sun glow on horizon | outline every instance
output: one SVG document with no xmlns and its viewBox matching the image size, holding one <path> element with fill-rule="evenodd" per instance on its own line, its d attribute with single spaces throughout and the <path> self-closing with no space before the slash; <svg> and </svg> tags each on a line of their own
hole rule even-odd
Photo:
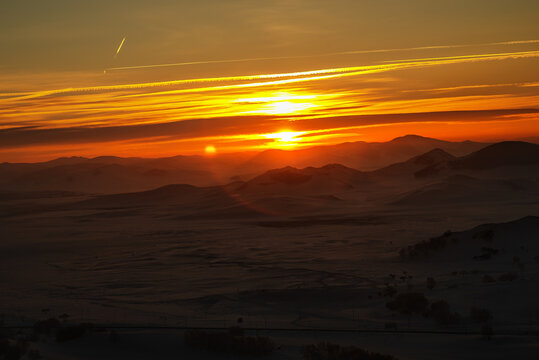
<svg viewBox="0 0 539 360">
<path fill-rule="evenodd" d="M 206 155 L 213 155 L 215 154 L 217 150 L 216 150 L 215 146 L 211 145 L 207 145 L 205 148 L 205 151 Z"/>
<path fill-rule="evenodd" d="M 308 133 L 304 131 L 297 132 L 289 131 L 282 131 L 276 133 L 266 134 L 262 135 L 266 138 L 275 140 L 271 144 L 271 146 L 281 146 L 292 147 L 297 145 L 303 139 L 298 136 Z"/>
</svg>

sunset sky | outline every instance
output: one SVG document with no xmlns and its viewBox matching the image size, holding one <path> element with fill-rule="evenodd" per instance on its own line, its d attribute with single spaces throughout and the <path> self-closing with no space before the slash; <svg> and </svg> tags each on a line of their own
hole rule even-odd
<svg viewBox="0 0 539 360">
<path fill-rule="evenodd" d="M 287 149 L 349 141 L 385 141 L 408 133 L 451 140 L 531 139 L 539 137 L 539 2 L 535 0 L 401 1 L 315 0 L 261 1 L 233 0 L 165 1 L 115 1 L 29 0 L 0 2 L 0 161 L 40 161 L 62 156 L 165 156 L 283 148 Z"/>
</svg>

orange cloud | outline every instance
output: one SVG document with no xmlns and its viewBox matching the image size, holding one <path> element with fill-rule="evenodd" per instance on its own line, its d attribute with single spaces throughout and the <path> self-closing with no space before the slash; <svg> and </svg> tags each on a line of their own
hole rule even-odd
<svg viewBox="0 0 539 360">
<path fill-rule="evenodd" d="M 536 78 L 524 83 L 475 84 L 455 83 L 454 77 L 463 81 L 470 77 L 471 71 L 446 79 L 440 87 L 431 79 L 424 80 L 416 72 L 435 68 L 442 74 L 459 66 L 480 66 L 484 69 L 501 62 L 514 66 L 514 62 L 537 62 L 539 51 L 521 51 L 398 60 L 371 65 L 328 68 L 291 72 L 185 79 L 112 85 L 65 88 L 0 94 L 0 157 L 6 160 L 25 149 L 29 152 L 36 150 L 61 153 L 69 147 L 80 154 L 97 154 L 96 147 L 84 144 L 103 144 L 101 154 L 117 154 L 131 151 L 133 155 L 144 155 L 188 152 L 201 154 L 209 143 L 220 151 L 228 151 L 287 145 L 306 146 L 359 139 L 378 139 L 397 130 L 415 133 L 430 131 L 439 135 L 455 133 L 446 126 L 458 127 L 460 135 L 494 136 L 492 129 L 502 129 L 508 123 L 519 128 L 508 132 L 515 135 L 531 131 L 539 134 L 534 107 L 539 103 Z M 263 135 L 284 132 L 303 134 L 293 142 L 269 139 Z M 391 81 L 373 77 L 387 71 L 395 75 Z M 482 110 L 473 115 L 455 111 Z M 494 109 L 503 109 L 501 113 L 488 112 Z M 512 114 L 515 118 L 499 117 Z M 447 117 L 439 117 L 442 111 Z"/>
</svg>

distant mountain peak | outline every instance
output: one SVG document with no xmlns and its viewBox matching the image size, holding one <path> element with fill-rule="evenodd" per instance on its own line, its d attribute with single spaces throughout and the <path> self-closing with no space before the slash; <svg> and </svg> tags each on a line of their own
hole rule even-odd
<svg viewBox="0 0 539 360">
<path fill-rule="evenodd" d="M 64 157 L 59 157 L 59 158 L 48 161 L 50 163 L 56 162 L 75 161 L 83 161 L 88 160 L 88 158 L 80 156 L 66 156 Z"/>
<path fill-rule="evenodd" d="M 270 170 L 250 181 L 268 181 L 280 183 L 291 184 L 296 184 L 303 183 L 307 181 L 311 178 L 311 175 L 305 174 L 302 170 L 289 166 L 285 166 L 287 167 L 276 169 Z"/>
<path fill-rule="evenodd" d="M 441 141 L 436 139 L 422 136 L 413 134 L 408 134 L 403 136 L 397 137 L 391 140 L 391 142 L 408 141 L 426 140 L 430 140 Z"/>
<path fill-rule="evenodd" d="M 344 165 L 337 163 L 331 163 L 323 166 L 319 168 L 321 169 L 328 170 L 333 170 L 340 169 L 338 170 L 347 169 L 352 169 Z M 355 169 L 354 171 L 356 171 Z"/>
<path fill-rule="evenodd" d="M 269 170 L 265 173 L 275 173 L 292 172 L 302 172 L 300 171 L 302 170 L 292 166 L 285 166 L 285 167 L 274 169 Z"/>
<path fill-rule="evenodd" d="M 501 141 L 503 142 L 498 142 L 487 146 L 477 152 L 491 151 L 495 150 L 514 151 L 519 151 L 526 150 L 537 149 L 539 145 L 523 141 Z"/>
<path fill-rule="evenodd" d="M 439 148 L 436 148 L 426 153 L 421 155 L 420 155 L 412 159 L 414 163 L 422 165 L 430 165 L 441 162 L 448 161 L 455 159 L 455 157 L 447 152 Z"/>
<path fill-rule="evenodd" d="M 458 168 L 475 168 L 480 169 L 493 168 L 503 166 L 518 165 L 539 164 L 539 145 L 521 141 L 505 141 L 486 146 L 482 149 L 460 158 L 452 162 L 453 167 Z"/>
<path fill-rule="evenodd" d="M 353 169 L 337 163 L 333 163 L 320 167 L 308 167 L 300 169 L 294 167 L 288 166 L 281 168 L 269 170 L 247 182 L 246 187 L 256 184 L 265 186 L 271 184 L 298 185 L 310 182 L 311 180 L 316 182 L 321 180 L 328 188 L 340 184 L 350 184 L 360 180 L 363 175 L 360 171 Z"/>
</svg>

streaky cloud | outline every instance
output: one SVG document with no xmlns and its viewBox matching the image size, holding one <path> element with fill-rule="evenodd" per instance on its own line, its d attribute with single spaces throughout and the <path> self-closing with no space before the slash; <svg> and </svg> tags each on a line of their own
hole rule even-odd
<svg viewBox="0 0 539 360">
<path fill-rule="evenodd" d="M 438 65 L 465 61 L 498 60 L 510 58 L 533 57 L 539 56 L 539 50 L 517 52 L 482 54 L 427 58 L 405 59 L 386 61 L 382 64 L 366 66 L 355 66 L 312 70 L 288 73 L 279 73 L 255 75 L 246 75 L 222 77 L 199 78 L 141 83 L 72 88 L 40 91 L 25 95 L 1 99 L 0 102 L 22 100 L 66 93 L 94 92 L 150 88 L 209 82 L 259 80 L 294 77 L 300 79 L 293 79 L 265 83 L 269 85 L 284 84 L 288 83 L 306 81 L 329 79 L 337 77 L 352 76 L 369 73 L 394 70 L 412 67 Z M 263 83 L 255 83 L 251 84 L 238 84 L 212 88 L 194 89 L 197 91 L 220 90 L 236 87 L 240 88 L 252 86 L 256 87 L 263 86 Z M 308 78 L 310 75 L 321 75 L 317 77 Z M 186 91 L 193 91 L 191 88 Z"/>
<path fill-rule="evenodd" d="M 227 63 L 248 62 L 272 60 L 280 60 L 297 59 L 314 58 L 341 55 L 366 54 L 373 53 L 382 53 L 406 51 L 442 49 L 450 49 L 480 46 L 513 45 L 532 44 L 539 43 L 539 40 L 519 40 L 514 41 L 468 44 L 446 45 L 436 45 L 415 47 L 383 49 L 357 50 L 353 50 L 337 52 L 331 52 L 322 54 L 290 56 L 270 57 L 262 57 L 235 59 L 204 60 L 170 63 L 113 67 L 105 69 L 106 72 L 111 71 L 146 69 L 182 66 L 210 64 Z M 121 44 L 118 51 L 121 47 Z"/>
</svg>

